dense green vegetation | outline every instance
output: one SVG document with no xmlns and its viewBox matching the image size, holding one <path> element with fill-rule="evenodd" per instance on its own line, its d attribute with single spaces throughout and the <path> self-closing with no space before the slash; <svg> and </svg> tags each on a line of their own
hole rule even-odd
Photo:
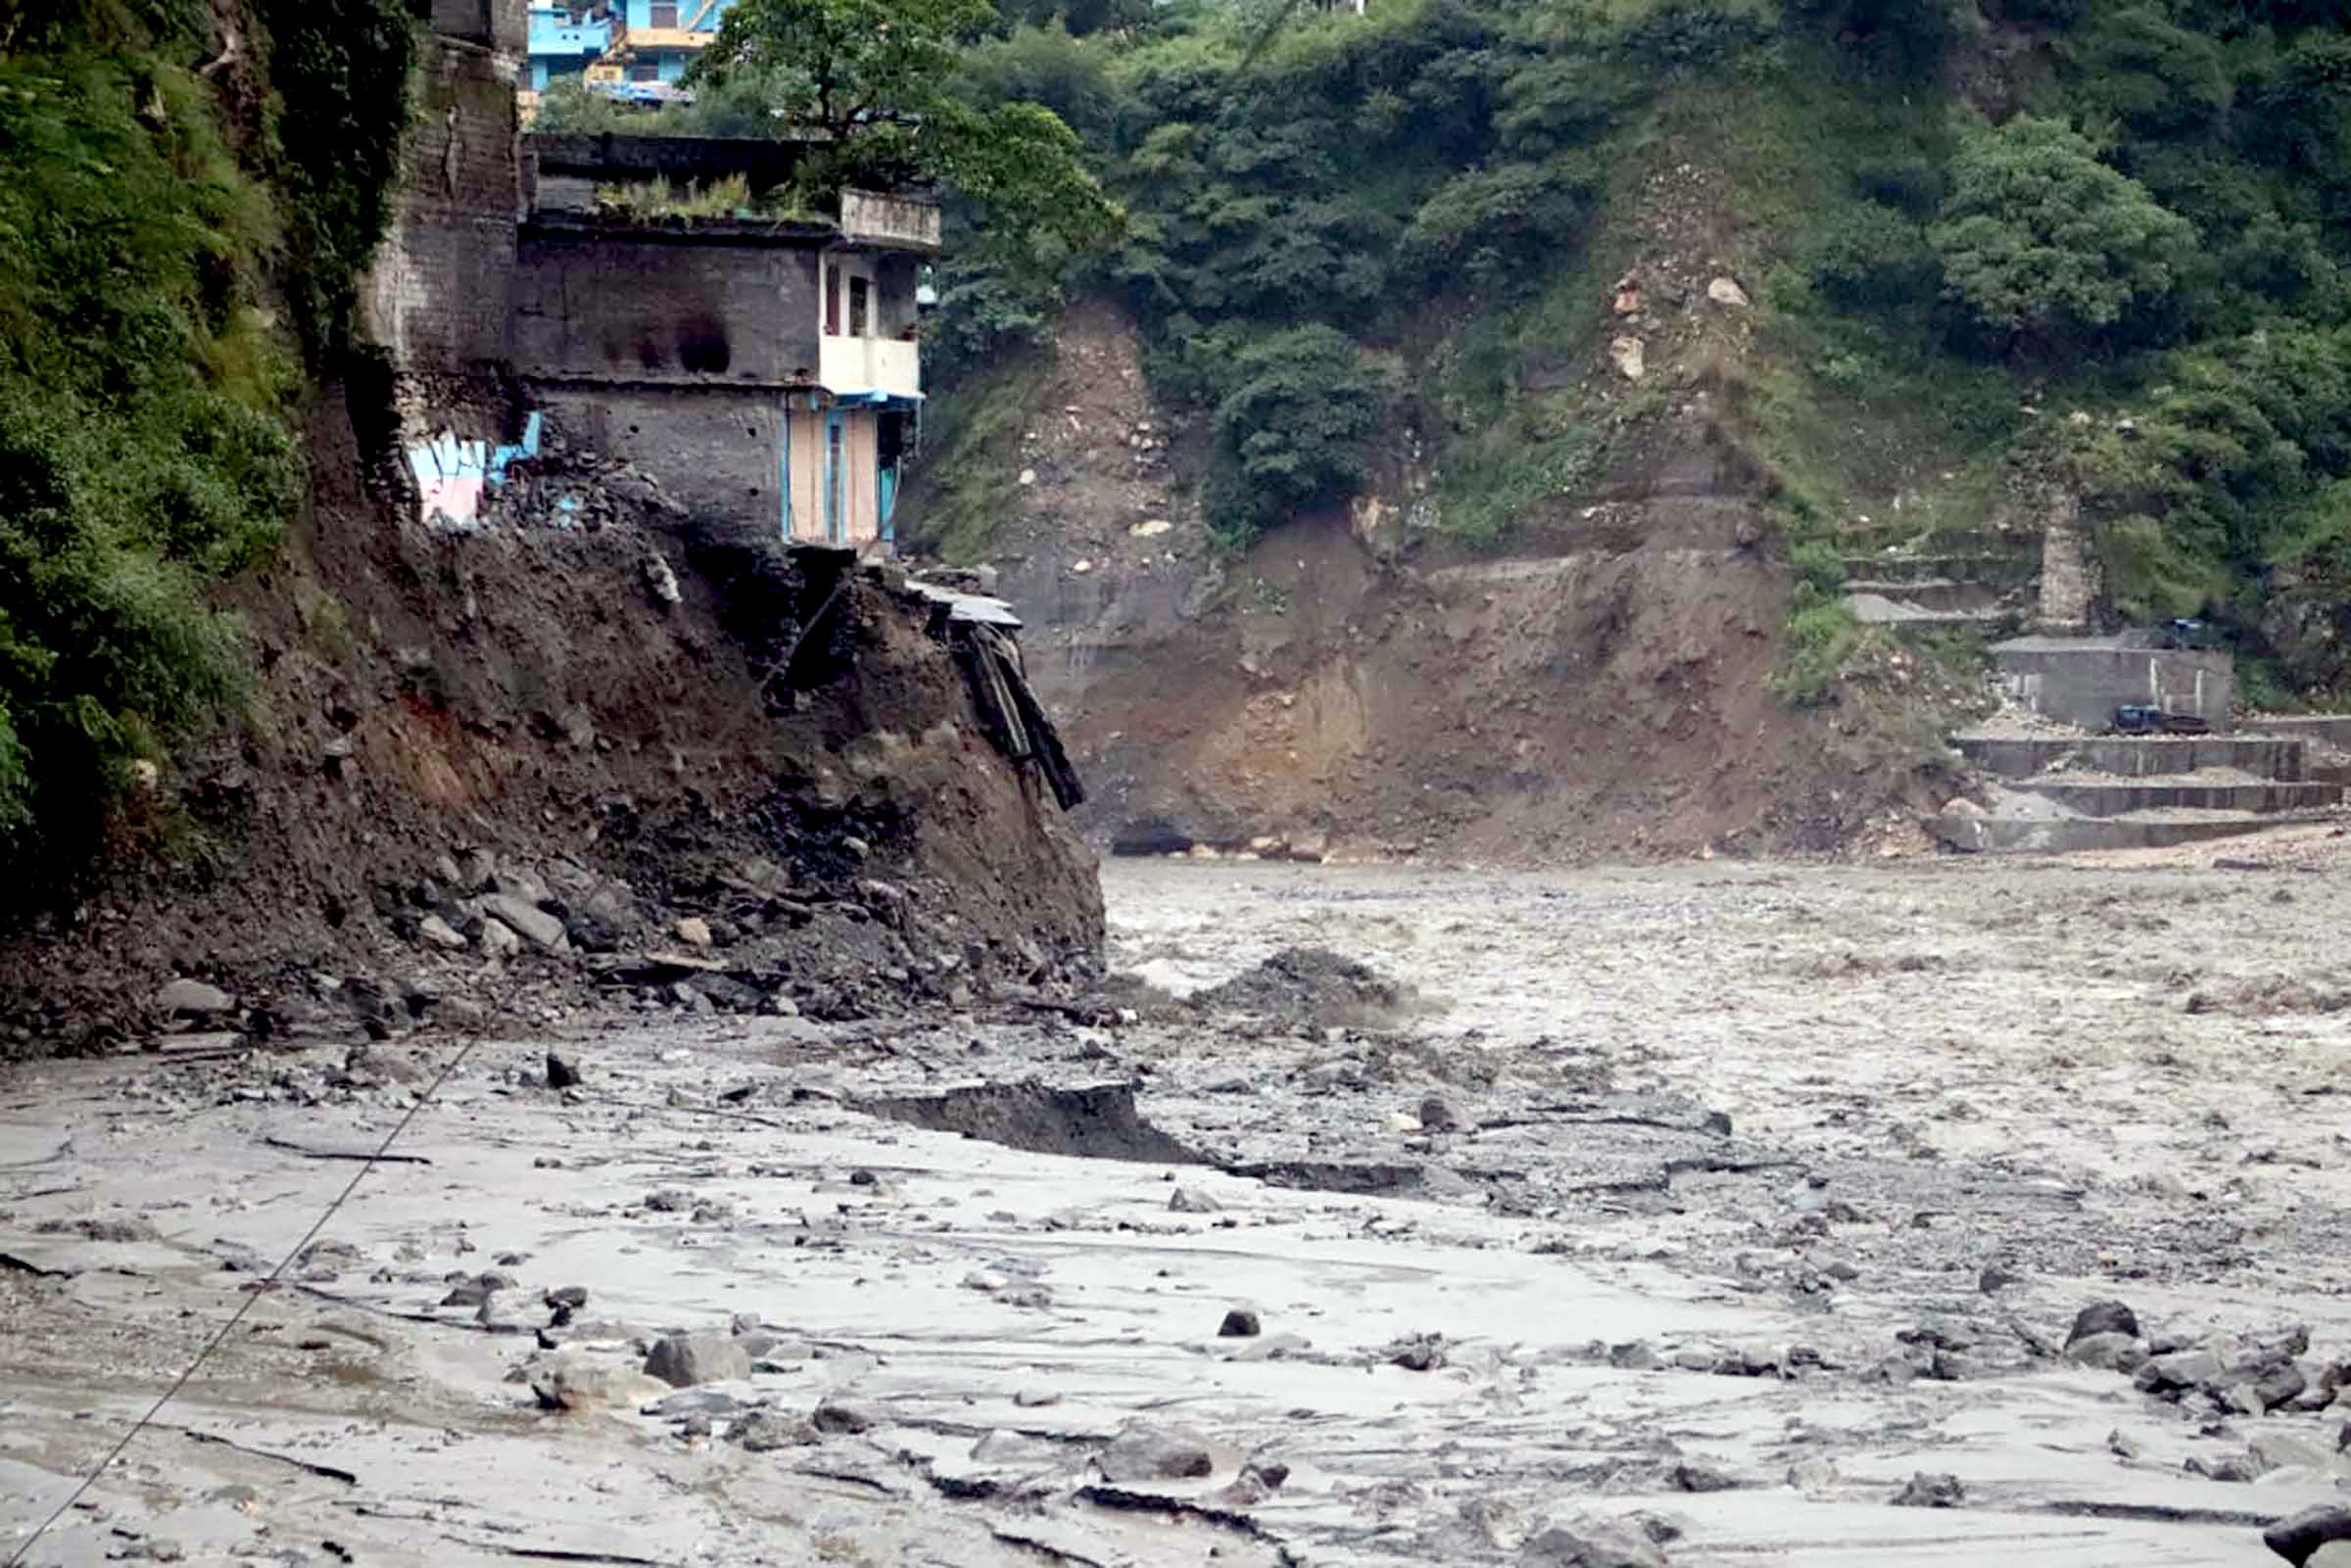
<svg viewBox="0 0 2351 1568">
<path fill-rule="evenodd" d="M 0 36 L 0 862 L 39 875 L 78 865 L 134 764 L 153 759 L 236 690 L 247 662 L 235 621 L 208 606 L 208 588 L 267 552 L 298 498 L 304 469 L 292 426 L 302 371 L 279 304 L 323 347 L 349 306 L 357 271 L 382 223 L 408 69 L 409 28 L 395 0 L 336 0 L 266 8 L 267 56 L 221 59 L 207 8 L 156 0 L 25 15 Z M 274 94 L 257 67 L 279 64 Z"/>
<path fill-rule="evenodd" d="M 2116 620 L 2204 612 L 2226 624 L 2258 670 L 2309 689 L 2344 689 L 2351 621 L 2351 423 L 2343 379 L 2351 212 L 2351 35 L 2337 7 L 2245 0 L 1378 0 L 1365 17 L 1271 0 L 1202 1 L 1068 28 L 1031 7 L 963 58 L 960 89 L 975 102 L 1032 99 L 1065 119 L 1129 214 L 1128 240 L 1107 264 L 1068 270 L 1057 288 L 1115 290 L 1146 327 L 1155 388 L 1218 434 L 1203 495 L 1218 532 L 1237 545 L 1297 509 L 1340 500 L 1371 472 L 1371 435 L 1412 432 L 1438 471 L 1438 527 L 1493 538 L 1592 482 L 1637 436 L 1644 390 L 1596 403 L 1610 281 L 1644 247 L 1643 179 L 1686 163 L 1714 175 L 1712 224 L 1755 297 L 1754 351 L 1729 369 L 1730 421 L 1763 470 L 1798 581 L 1791 693 L 1814 691 L 1853 639 L 1835 602 L 1840 545 L 1885 534 L 1859 524 L 1870 496 L 1906 495 L 1905 532 L 1980 524 L 2005 487 L 2051 479 L 2081 496 Z M 963 256 L 943 268 L 942 359 L 951 371 L 1020 351 L 1050 321 L 1054 291 Z"/>
</svg>

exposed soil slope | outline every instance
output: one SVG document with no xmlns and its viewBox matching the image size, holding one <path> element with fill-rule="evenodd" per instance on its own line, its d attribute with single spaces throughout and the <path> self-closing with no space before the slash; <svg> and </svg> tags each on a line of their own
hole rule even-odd
<svg viewBox="0 0 2351 1568">
<path fill-rule="evenodd" d="M 1183 480 L 1187 434 L 1151 405 L 1131 327 L 1098 302 L 1071 311 L 1033 394 L 990 558 L 1029 624 L 1030 672 L 1063 713 L 1094 795 L 1080 819 L 1097 840 L 1142 850 L 1271 838 L 1309 852 L 1419 848 L 1501 858 L 1560 859 L 1918 843 L 1908 808 L 1947 791 L 1939 731 L 1960 694 L 1933 665 L 1895 649 L 1852 670 L 1832 707 L 1800 711 L 1773 696 L 1791 581 L 1766 504 L 1773 481 L 1744 418 L 1751 308 L 1707 295 L 1735 242 L 1658 215 L 1633 271 L 1639 303 L 1618 328 L 1646 338 L 1643 379 L 1626 379 L 1598 338 L 1584 353 L 1529 371 L 1587 388 L 1616 426 L 1607 466 L 1590 485 L 1539 501 L 1505 545 L 1484 547 L 1421 525 L 1431 477 L 1401 456 L 1353 512 L 1295 518 L 1236 560 L 1218 557 Z M 1703 201 L 1657 199 L 1652 214 L 1703 211 Z M 922 537 L 919 488 L 908 532 Z"/>
</svg>

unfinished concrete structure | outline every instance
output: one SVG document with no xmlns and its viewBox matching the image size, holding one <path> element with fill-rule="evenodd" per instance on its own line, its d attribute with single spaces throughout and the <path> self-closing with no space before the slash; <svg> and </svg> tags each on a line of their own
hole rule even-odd
<svg viewBox="0 0 2351 1568">
<path fill-rule="evenodd" d="M 2234 724 L 2235 686 L 2232 660 L 2227 652 L 2154 646 L 2145 633 L 2101 638 L 2024 637 L 1997 643 L 1990 651 L 2002 686 L 2019 704 L 2047 719 L 2090 731 L 2102 731 L 2112 726 L 2116 708 L 2126 705 L 2145 705 L 2205 720 L 2215 733 L 2227 733 Z"/>
<path fill-rule="evenodd" d="M 2308 748 L 2332 737 L 2321 729 L 2263 723 L 2260 734 L 2108 735 L 2118 704 L 2152 705 L 2205 719 L 2217 732 L 2231 727 L 2234 687 L 2231 658 L 2225 652 L 2152 647 L 2142 638 L 2035 638 L 2001 643 L 1992 650 L 1995 670 L 2012 696 L 2046 720 L 2073 726 L 2077 733 L 1963 734 L 1952 737 L 1957 752 L 1986 780 L 1980 792 L 1990 804 L 1958 799 L 1925 824 L 1938 842 L 1962 851 L 2067 851 L 2163 847 L 2249 832 L 2339 807 L 2344 797 L 2343 774 L 2338 765 L 2313 766 Z"/>
</svg>

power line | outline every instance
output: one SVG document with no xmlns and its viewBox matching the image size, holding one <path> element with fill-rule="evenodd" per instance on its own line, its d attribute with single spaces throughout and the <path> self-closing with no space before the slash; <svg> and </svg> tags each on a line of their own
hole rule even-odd
<svg viewBox="0 0 2351 1568">
<path fill-rule="evenodd" d="M 479 1028 L 454 1053 L 437 1075 L 354 1174 L 349 1182 L 264 1279 L 248 1292 L 245 1299 L 167 1389 L 114 1446 L 66 1499 L 15 1549 L 5 1568 L 18 1568 L 36 1543 L 84 1497 L 140 1433 L 177 1396 L 263 1296 L 267 1294 L 389 1152 L 393 1145 L 484 1038 L 484 1028 Z"/>
</svg>

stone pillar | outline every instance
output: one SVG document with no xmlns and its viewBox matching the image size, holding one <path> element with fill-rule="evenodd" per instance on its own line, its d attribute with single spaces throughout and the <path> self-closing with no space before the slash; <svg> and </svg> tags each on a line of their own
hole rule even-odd
<svg viewBox="0 0 2351 1568">
<path fill-rule="evenodd" d="M 2041 492 L 2039 510 L 2042 528 L 2039 604 L 2031 628 L 2041 635 L 2083 635 L 2089 631 L 2091 607 L 2097 594 L 2096 570 L 2088 554 L 2078 496 L 2061 484 L 2050 484 Z"/>
</svg>

